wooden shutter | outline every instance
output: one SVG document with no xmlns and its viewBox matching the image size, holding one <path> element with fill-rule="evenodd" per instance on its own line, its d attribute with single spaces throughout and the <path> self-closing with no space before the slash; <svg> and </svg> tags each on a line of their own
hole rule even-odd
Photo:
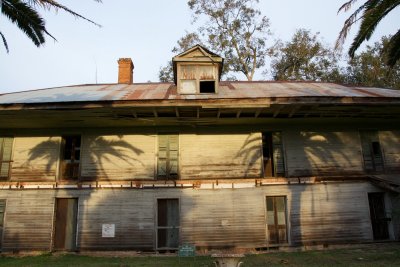
<svg viewBox="0 0 400 267">
<path fill-rule="evenodd" d="M 178 135 L 174 134 L 162 134 L 164 135 L 159 135 L 158 140 L 158 154 L 157 173 L 158 178 L 175 178 L 178 176 L 179 152 L 179 140 Z"/>
<path fill-rule="evenodd" d="M 365 171 L 383 171 L 383 159 L 380 146 L 379 139 L 377 131 L 364 131 L 360 132 L 362 152 Z"/>
<path fill-rule="evenodd" d="M 4 138 L 0 138 L 0 163 L 1 161 L 0 170 L 0 178 L 4 179 L 9 177 L 11 158 L 13 142 L 13 137 L 2 137 Z"/>
<path fill-rule="evenodd" d="M 273 158 L 274 166 L 274 172 L 275 176 L 285 176 L 285 165 L 283 149 L 281 132 L 273 132 L 272 135 Z"/>
</svg>

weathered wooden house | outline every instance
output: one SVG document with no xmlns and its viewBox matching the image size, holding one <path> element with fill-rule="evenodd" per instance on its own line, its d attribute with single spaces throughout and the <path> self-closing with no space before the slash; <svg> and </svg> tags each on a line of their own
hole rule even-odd
<svg viewBox="0 0 400 267">
<path fill-rule="evenodd" d="M 400 91 L 377 88 L 348 87 L 336 84 L 311 82 L 220 82 L 223 58 L 200 46 L 196 46 L 173 58 L 175 83 L 133 83 L 133 65 L 130 59 L 119 59 L 119 83 L 70 86 L 4 94 L 0 96 L 0 245 L 2 251 L 31 250 L 174 250 L 184 243 L 194 244 L 199 249 L 259 248 L 369 242 L 377 240 L 400 240 L 400 221 L 395 215 L 399 208 L 400 176 Z"/>
</svg>

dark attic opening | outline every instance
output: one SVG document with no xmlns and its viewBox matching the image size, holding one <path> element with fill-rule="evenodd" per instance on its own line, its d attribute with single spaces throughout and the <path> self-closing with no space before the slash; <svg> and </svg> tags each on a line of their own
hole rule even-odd
<svg viewBox="0 0 400 267">
<path fill-rule="evenodd" d="M 200 81 L 200 89 L 199 87 L 200 93 L 215 93 L 215 82 L 213 81 Z"/>
</svg>

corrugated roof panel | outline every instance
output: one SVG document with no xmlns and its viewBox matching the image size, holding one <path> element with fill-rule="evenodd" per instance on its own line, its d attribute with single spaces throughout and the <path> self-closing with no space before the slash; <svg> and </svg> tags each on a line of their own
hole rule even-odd
<svg viewBox="0 0 400 267">
<path fill-rule="evenodd" d="M 293 97 L 353 97 L 400 98 L 400 90 L 395 90 L 379 88 L 351 87 L 331 83 L 301 82 L 221 82 L 217 94 L 204 94 L 182 95 L 177 94 L 176 86 L 171 83 L 159 83 L 133 84 L 129 85 L 125 84 L 82 85 L 61 87 L 4 94 L 0 96 L 0 104 L 27 103 L 44 103 L 94 101 L 138 100 L 187 99 L 195 100 L 218 99 L 234 99 L 257 98 L 284 97 L 288 98 Z"/>
</svg>

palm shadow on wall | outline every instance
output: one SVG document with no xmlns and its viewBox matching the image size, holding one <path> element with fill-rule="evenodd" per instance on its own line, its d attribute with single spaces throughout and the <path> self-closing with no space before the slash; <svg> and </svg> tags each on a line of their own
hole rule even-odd
<svg viewBox="0 0 400 267">
<path fill-rule="evenodd" d="M 235 158 L 242 158 L 242 164 L 246 167 L 244 175 L 245 178 L 251 177 L 252 178 L 258 178 L 261 176 L 262 162 L 261 163 L 262 155 L 262 140 L 261 136 L 254 134 L 250 134 L 247 138 L 235 156 Z"/>
<path fill-rule="evenodd" d="M 101 136 L 99 137 L 87 138 L 83 141 L 88 143 L 86 144 L 87 150 L 81 150 L 80 160 L 81 164 L 85 161 L 83 158 L 88 156 L 82 153 L 88 153 L 90 157 L 86 160 L 95 165 L 95 168 L 91 168 L 90 177 L 84 176 L 80 178 L 83 180 L 93 180 L 100 179 L 104 181 L 110 180 L 107 174 L 105 166 L 110 164 L 117 166 L 117 163 L 121 161 L 133 167 L 133 162 L 137 162 L 142 165 L 144 165 L 138 158 L 144 151 L 123 140 L 123 136 L 118 136 L 118 140 L 109 140 Z M 54 151 L 49 151 L 49 148 L 53 148 L 60 147 L 60 142 L 57 140 L 52 140 L 50 137 L 49 139 L 40 143 L 29 150 L 29 157 L 26 163 L 27 165 L 36 160 L 40 160 L 47 161 L 46 166 L 46 174 L 49 175 L 53 172 L 59 172 L 54 168 L 61 157 L 61 154 L 55 154 Z"/>
</svg>

